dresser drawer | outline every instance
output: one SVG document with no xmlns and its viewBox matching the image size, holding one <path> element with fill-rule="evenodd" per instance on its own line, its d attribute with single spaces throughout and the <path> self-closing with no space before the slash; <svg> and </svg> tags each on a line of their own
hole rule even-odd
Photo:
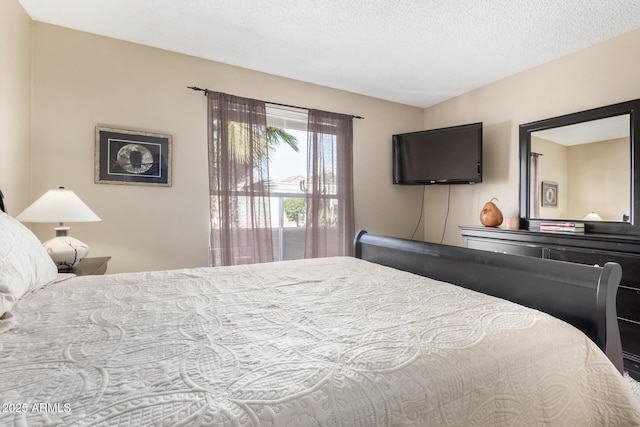
<svg viewBox="0 0 640 427">
<path fill-rule="evenodd" d="M 468 238 L 466 241 L 466 247 L 475 249 L 510 254 L 542 258 L 542 248 L 538 246 L 531 246 L 523 244 L 516 244 L 512 243 L 486 239 L 479 240 Z"/>
<path fill-rule="evenodd" d="M 634 322 L 627 321 L 622 319 L 618 321 L 620 333 L 622 346 L 624 353 L 629 353 L 636 356 L 640 355 L 640 326 Z"/>
<path fill-rule="evenodd" d="M 618 318 L 629 320 L 640 323 L 640 289 L 630 288 L 621 285 L 618 289 L 616 304 Z"/>
<path fill-rule="evenodd" d="M 640 289 L 640 256 L 631 254 L 627 254 L 594 250 L 587 250 L 558 248 L 550 247 L 548 256 L 552 259 L 592 265 L 597 264 L 602 266 L 607 262 L 615 262 L 621 265 L 623 274 L 621 282 L 622 285 Z"/>
</svg>

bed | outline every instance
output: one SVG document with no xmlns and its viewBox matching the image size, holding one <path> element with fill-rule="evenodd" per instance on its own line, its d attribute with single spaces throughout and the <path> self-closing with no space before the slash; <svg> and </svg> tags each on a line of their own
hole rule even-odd
<svg viewBox="0 0 640 427">
<path fill-rule="evenodd" d="M 597 268 L 537 259 L 532 267 L 518 257 L 359 233 L 355 240 L 356 257 L 321 258 L 254 265 L 75 277 L 59 276 L 50 271 L 36 238 L 6 215 L 0 213 L 0 242 L 19 239 L 17 250 L 0 243 L 0 303 L 5 311 L 0 320 L 0 425 L 40 426 L 47 425 L 288 426 L 625 426 L 640 425 L 640 408 L 622 376 L 619 335 L 610 321 L 621 267 L 611 264 Z M 542 294 L 573 298 L 560 305 Z M 447 283 L 443 278 L 456 279 L 467 288 Z"/>
</svg>

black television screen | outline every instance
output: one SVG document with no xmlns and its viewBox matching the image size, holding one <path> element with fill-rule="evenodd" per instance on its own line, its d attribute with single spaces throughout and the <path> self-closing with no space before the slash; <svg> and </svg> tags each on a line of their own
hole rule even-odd
<svg viewBox="0 0 640 427">
<path fill-rule="evenodd" d="M 399 184 L 427 185 L 432 184 L 457 184 L 482 182 L 482 122 L 464 125 L 409 133 L 394 135 L 392 139 L 393 151 L 393 184 Z"/>
</svg>

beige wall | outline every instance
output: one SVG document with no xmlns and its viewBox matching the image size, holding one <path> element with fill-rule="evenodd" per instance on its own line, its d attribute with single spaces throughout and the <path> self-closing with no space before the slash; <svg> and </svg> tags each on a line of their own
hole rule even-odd
<svg viewBox="0 0 640 427">
<path fill-rule="evenodd" d="M 35 198 L 48 189 L 62 185 L 72 189 L 104 219 L 101 223 L 71 224 L 71 234 L 89 244 L 93 256 L 113 256 L 108 272 L 115 272 L 202 266 L 208 264 L 208 186 L 206 138 L 206 100 L 202 93 L 188 90 L 187 86 L 194 85 L 241 96 L 364 116 L 365 120 L 354 120 L 354 168 L 356 227 L 373 232 L 409 238 L 413 231 L 420 211 L 421 188 L 401 187 L 391 185 L 391 134 L 417 130 L 422 127 L 423 110 L 169 52 L 40 23 L 33 23 L 33 106 L 32 110 L 33 192 Z M 97 124 L 171 134 L 173 138 L 173 186 L 169 188 L 94 184 L 94 128 Z M 53 233 L 51 226 L 36 225 L 32 228 L 44 241 Z"/>
<path fill-rule="evenodd" d="M 558 207 L 548 207 L 540 206 L 538 219 L 565 219 L 580 220 L 590 212 L 596 212 L 606 221 L 622 221 L 624 215 L 630 215 L 630 156 L 629 137 L 567 146 L 536 137 L 531 137 L 531 151 L 542 154 L 538 161 L 538 188 L 543 180 L 558 183 Z"/>
<path fill-rule="evenodd" d="M 597 212 L 604 220 L 615 221 L 623 221 L 623 215 L 630 216 L 630 150 L 628 137 L 572 146 L 567 148 L 567 170 L 571 172 L 568 177 L 568 186 L 570 194 L 568 218 L 583 218 L 588 212 Z"/>
<path fill-rule="evenodd" d="M 0 162 L 0 188 L 6 197 L 6 205 L 8 212 L 15 215 L 27 206 L 31 198 L 30 189 L 30 120 L 31 80 L 31 20 L 16 0 L 2 0 L 0 4 Z"/>
<path fill-rule="evenodd" d="M 631 167 L 629 138 L 621 138 L 567 146 L 532 136 L 531 141 L 531 151 L 542 155 L 538 160 L 538 192 L 543 181 L 548 181 L 558 183 L 558 205 L 553 207 L 543 207 L 538 199 L 539 214 L 536 218 L 549 219 L 565 219 L 580 220 L 591 212 L 596 212 L 605 221 L 622 221 L 623 215 L 630 216 L 631 184 Z"/>
<path fill-rule="evenodd" d="M 505 216 L 518 214 L 518 126 L 524 123 L 640 97 L 640 82 L 634 73 L 640 63 L 640 30 L 478 89 L 424 110 L 339 91 L 155 49 L 30 21 L 16 0 L 0 1 L 0 52 L 5 59 L 0 77 L 0 133 L 0 186 L 8 198 L 9 207 L 15 215 L 46 190 L 61 185 L 73 188 L 104 220 L 99 223 L 72 225 L 72 234 L 90 244 L 92 256 L 113 255 L 109 272 L 200 266 L 207 264 L 208 226 L 206 150 L 206 107 L 203 95 L 186 89 L 189 84 L 243 96 L 366 116 L 354 122 L 354 174 L 357 229 L 409 238 L 417 222 L 423 187 L 391 185 L 390 136 L 395 133 L 484 121 L 484 180 L 483 184 L 451 186 L 451 201 L 444 243 L 462 244 L 458 224 L 479 224 L 479 213 L 485 202 L 496 196 Z M 171 188 L 93 184 L 94 126 L 103 125 L 168 133 L 174 137 L 173 184 Z M 447 209 L 447 186 L 428 186 L 425 192 L 425 229 L 417 232 L 431 242 L 441 240 Z M 44 241 L 52 235 L 51 226 L 37 225 L 33 231 Z"/>
<path fill-rule="evenodd" d="M 424 114 L 425 129 L 482 121 L 484 125 L 484 182 L 476 185 L 451 186 L 451 202 L 444 243 L 462 245 L 462 239 L 457 225 L 480 225 L 479 213 L 484 203 L 494 197 L 500 199 L 497 204 L 506 216 L 518 213 L 519 195 L 519 156 L 518 133 L 519 125 L 543 119 L 624 101 L 640 98 L 640 80 L 637 76 L 637 70 L 640 65 L 640 30 L 633 32 L 475 90 L 427 109 Z M 439 242 L 445 221 L 447 204 L 447 187 L 433 186 L 427 188 L 425 203 L 425 240 Z"/>
</svg>

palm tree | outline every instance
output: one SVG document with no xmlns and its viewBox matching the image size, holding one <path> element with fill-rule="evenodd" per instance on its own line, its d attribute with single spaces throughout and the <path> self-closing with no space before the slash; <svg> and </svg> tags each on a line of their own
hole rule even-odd
<svg viewBox="0 0 640 427">
<path fill-rule="evenodd" d="M 254 144 L 250 148 L 246 141 L 246 135 L 248 135 L 247 124 L 235 122 L 229 122 L 229 143 L 238 159 L 243 163 L 250 164 L 250 154 L 252 151 L 254 160 L 265 159 L 271 160 L 271 156 L 277 147 L 283 142 L 290 146 L 294 151 L 299 152 L 299 147 L 297 138 L 283 129 L 275 127 L 266 127 L 266 134 L 267 142 L 266 146 L 259 144 Z M 267 157 L 264 157 L 264 148 L 267 148 Z"/>
<path fill-rule="evenodd" d="M 267 127 L 267 143 L 270 150 L 274 150 L 275 148 L 279 147 L 282 142 L 284 142 L 292 148 L 295 152 L 299 152 L 299 147 L 297 138 L 293 135 L 281 128 L 273 127 Z"/>
</svg>

